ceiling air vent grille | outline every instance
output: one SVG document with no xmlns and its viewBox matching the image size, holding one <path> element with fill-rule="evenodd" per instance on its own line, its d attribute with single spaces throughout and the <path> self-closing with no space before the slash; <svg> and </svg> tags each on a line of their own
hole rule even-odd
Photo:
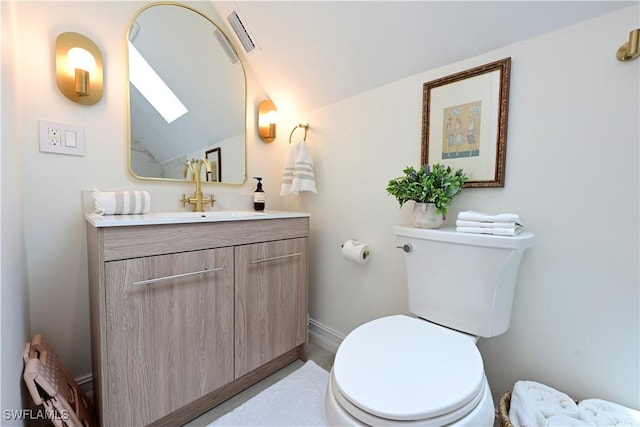
<svg viewBox="0 0 640 427">
<path fill-rule="evenodd" d="M 237 36 L 245 51 L 248 53 L 255 49 L 256 45 L 249 34 L 245 26 L 242 22 L 236 11 L 232 11 L 228 16 L 228 20 L 232 28 Z"/>
</svg>

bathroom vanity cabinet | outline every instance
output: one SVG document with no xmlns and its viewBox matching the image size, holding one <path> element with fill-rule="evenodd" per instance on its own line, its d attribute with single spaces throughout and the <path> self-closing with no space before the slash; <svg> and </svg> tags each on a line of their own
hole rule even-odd
<svg viewBox="0 0 640 427">
<path fill-rule="evenodd" d="M 306 359 L 307 319 L 307 253 L 308 217 L 267 215 L 258 219 L 163 224 L 153 221 L 139 225 L 135 222 L 109 226 L 90 221 L 87 227 L 89 262 L 93 376 L 94 394 L 100 426 L 180 425 L 255 383 L 298 358 Z"/>
</svg>

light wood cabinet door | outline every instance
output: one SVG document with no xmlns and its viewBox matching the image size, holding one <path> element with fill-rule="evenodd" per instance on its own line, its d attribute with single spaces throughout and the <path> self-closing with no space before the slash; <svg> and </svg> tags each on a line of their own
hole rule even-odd
<svg viewBox="0 0 640 427">
<path fill-rule="evenodd" d="M 235 322 L 236 331 L 235 338 L 235 373 L 237 378 L 255 369 L 290 350 L 306 342 L 307 308 L 307 238 L 299 238 L 238 246 L 235 250 L 236 273 Z"/>
<path fill-rule="evenodd" d="M 217 389 L 233 380 L 234 286 L 233 248 L 229 247 L 105 262 L 106 349 L 107 379 L 103 426 L 137 426 L 146 425 Z"/>
</svg>

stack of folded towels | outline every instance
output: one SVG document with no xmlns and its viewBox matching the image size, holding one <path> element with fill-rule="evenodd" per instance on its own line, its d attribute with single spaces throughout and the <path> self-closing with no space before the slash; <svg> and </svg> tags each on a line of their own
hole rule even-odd
<svg viewBox="0 0 640 427">
<path fill-rule="evenodd" d="M 505 213 L 493 215 L 472 211 L 463 211 L 458 214 L 456 225 L 456 231 L 460 232 L 480 234 L 487 234 L 503 236 L 514 236 L 518 235 L 523 227 L 523 225 L 518 214 Z"/>
<path fill-rule="evenodd" d="M 602 399 L 586 399 L 577 403 L 564 393 L 534 381 L 517 381 L 513 388 L 508 416 L 512 424 L 516 427 L 554 426 L 559 427 L 582 426 L 640 426 L 640 412 Z"/>
</svg>

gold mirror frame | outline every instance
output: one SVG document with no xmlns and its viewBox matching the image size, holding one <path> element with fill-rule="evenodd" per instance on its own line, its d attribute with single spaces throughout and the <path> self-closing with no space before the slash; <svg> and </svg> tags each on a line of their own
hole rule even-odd
<svg viewBox="0 0 640 427">
<path fill-rule="evenodd" d="M 246 182 L 247 174 L 247 143 L 248 139 L 247 116 L 248 97 L 247 84 L 247 79 L 243 59 L 238 53 L 238 49 L 231 43 L 230 38 L 223 29 L 204 13 L 188 5 L 175 2 L 155 2 L 144 6 L 137 12 L 131 20 L 128 28 L 126 42 L 130 39 L 132 31 L 138 18 L 146 11 L 154 7 L 161 6 L 175 6 L 194 13 L 198 15 L 210 23 L 213 29 L 218 31 L 222 36 L 237 58 L 242 73 L 243 87 L 244 92 L 243 101 L 243 113 L 242 122 L 243 134 L 242 161 L 238 158 L 236 164 L 238 165 L 242 164 L 242 179 L 235 181 L 224 181 L 220 182 L 204 181 L 210 183 L 230 185 L 242 185 Z M 170 182 L 188 182 L 188 178 L 182 179 L 150 176 L 146 176 L 136 173 L 133 166 L 132 161 L 133 154 L 135 150 L 132 135 L 132 93 L 131 85 L 129 82 L 127 91 L 128 143 L 128 168 L 131 175 L 138 179 L 155 181 Z M 212 149 L 216 145 L 207 145 L 202 147 L 199 158 L 206 158 L 206 153 Z M 127 57 L 127 82 L 129 79 L 129 61 Z M 226 165 L 228 169 L 232 163 L 227 161 Z M 183 66 L 182 69 L 189 69 L 189 67 Z M 127 52 L 129 52 L 128 44 L 127 45 Z"/>
</svg>

